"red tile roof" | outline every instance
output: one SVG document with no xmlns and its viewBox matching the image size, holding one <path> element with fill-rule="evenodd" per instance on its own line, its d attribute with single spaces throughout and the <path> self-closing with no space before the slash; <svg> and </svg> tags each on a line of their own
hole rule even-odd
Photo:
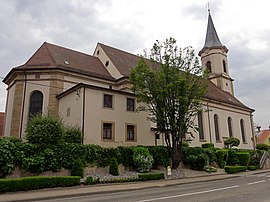
<svg viewBox="0 0 270 202">
<path fill-rule="evenodd" d="M 264 143 L 264 142 L 266 139 L 267 138 L 270 136 L 270 129 L 266 130 L 262 130 L 261 134 L 257 137 L 257 144 L 260 144 Z"/>
<path fill-rule="evenodd" d="M 23 67 L 30 68 L 36 66 L 44 66 L 51 67 L 60 66 L 66 69 L 69 69 L 75 71 L 88 73 L 92 75 L 101 77 L 107 79 L 113 80 L 112 76 L 111 76 L 107 70 L 100 61 L 99 59 L 93 56 L 76 51 L 59 46 L 55 45 L 45 42 L 34 54 L 25 64 Z"/>
<path fill-rule="evenodd" d="M 14 70 L 18 69 L 31 68 L 41 67 L 50 68 L 62 68 L 80 73 L 84 73 L 92 76 L 96 76 L 105 79 L 111 80 L 115 80 L 110 74 L 98 58 L 93 56 L 69 49 L 55 45 L 45 42 L 24 65 L 13 69 Z M 139 59 L 139 56 L 111 47 L 100 43 L 99 44 L 106 54 L 110 59 L 115 66 L 124 77 L 129 77 L 130 72 L 131 68 L 135 67 Z M 208 86 L 208 91 L 205 98 L 219 102 L 225 103 L 245 109 L 249 111 L 254 111 L 242 103 L 231 94 L 220 89 L 215 85 L 209 81 Z M 5 82 L 11 73 L 11 71 L 6 77 L 3 82 Z M 151 66 L 155 67 L 158 65 L 151 62 Z"/>
<path fill-rule="evenodd" d="M 139 56 L 123 51 L 106 45 L 99 43 L 98 43 L 105 52 L 115 66 L 122 75 L 126 77 L 129 77 L 130 72 L 131 68 L 135 67 L 140 58 Z"/>
</svg>

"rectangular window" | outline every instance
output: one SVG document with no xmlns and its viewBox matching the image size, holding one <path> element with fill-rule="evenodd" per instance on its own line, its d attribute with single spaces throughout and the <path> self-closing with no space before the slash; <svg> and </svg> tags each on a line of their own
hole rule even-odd
<svg viewBox="0 0 270 202">
<path fill-rule="evenodd" d="M 129 98 L 127 98 L 127 111 L 135 111 L 135 99 Z"/>
<path fill-rule="evenodd" d="M 113 123 L 103 123 L 102 133 L 104 141 L 105 140 L 112 140 L 113 138 Z"/>
<path fill-rule="evenodd" d="M 127 124 L 126 127 L 126 137 L 127 141 L 135 141 L 136 139 L 136 129 L 135 125 L 133 125 Z"/>
<path fill-rule="evenodd" d="M 108 94 L 104 94 L 103 103 L 103 107 L 110 108 L 112 108 L 113 104 L 112 105 L 113 100 L 113 96 Z"/>
</svg>

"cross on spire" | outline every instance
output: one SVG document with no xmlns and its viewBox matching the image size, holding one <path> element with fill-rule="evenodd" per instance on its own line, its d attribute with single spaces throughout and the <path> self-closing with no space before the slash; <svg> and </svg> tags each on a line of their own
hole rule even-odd
<svg viewBox="0 0 270 202">
<path fill-rule="evenodd" d="M 208 1 L 206 5 L 207 8 L 209 13 L 210 13 L 210 7 L 211 1 Z"/>
</svg>

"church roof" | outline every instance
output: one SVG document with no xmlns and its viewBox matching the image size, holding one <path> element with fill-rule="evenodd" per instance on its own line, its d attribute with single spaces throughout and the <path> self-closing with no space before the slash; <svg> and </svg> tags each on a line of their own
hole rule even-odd
<svg viewBox="0 0 270 202">
<path fill-rule="evenodd" d="M 61 67 L 62 69 L 69 70 L 74 72 L 83 73 L 102 78 L 112 80 L 114 80 L 107 70 L 103 65 L 99 59 L 93 56 L 73 50 L 52 44 L 45 42 L 42 45 L 32 56 L 23 66 L 17 67 L 18 69 L 25 68 L 41 67 L 46 68 L 50 68 Z"/>
<path fill-rule="evenodd" d="M 222 43 L 220 41 L 215 28 L 210 12 L 209 11 L 208 22 L 206 35 L 204 47 L 211 47 L 218 46 L 222 46 Z"/>
<path fill-rule="evenodd" d="M 49 68 L 61 68 L 66 70 L 84 74 L 114 81 L 116 81 L 109 73 L 106 68 L 98 58 L 93 56 L 69 49 L 55 45 L 45 42 L 33 55 L 24 65 L 15 68 L 8 74 L 4 80 L 4 83 L 11 73 L 17 69 L 19 70 L 23 69 L 42 68 L 48 69 Z M 135 67 L 140 57 L 136 55 L 99 43 L 102 48 L 115 66 L 124 77 L 129 77 L 130 71 L 132 67 Z M 209 81 L 208 86 L 208 91 L 205 97 L 207 99 L 212 100 L 247 109 L 248 110 L 252 110 L 239 101 L 239 100 L 229 93 L 219 89 L 216 85 Z M 147 60 L 146 62 L 151 66 L 155 67 L 158 65 Z"/>
<path fill-rule="evenodd" d="M 254 110 L 249 108 L 246 106 L 235 97 L 231 94 L 228 92 L 224 91 L 219 88 L 213 83 L 210 81 L 208 81 L 208 85 L 207 94 L 206 92 L 205 98 L 216 101 L 239 107 L 244 108 L 248 110 L 254 111 Z"/>
<path fill-rule="evenodd" d="M 122 76 L 123 75 L 125 77 L 129 77 L 130 72 L 131 68 L 135 67 L 140 58 L 136 55 L 129 53 L 125 51 L 108 46 L 101 43 L 98 43 L 100 46 L 104 51 L 108 57 L 112 62 L 118 70 Z"/>
</svg>

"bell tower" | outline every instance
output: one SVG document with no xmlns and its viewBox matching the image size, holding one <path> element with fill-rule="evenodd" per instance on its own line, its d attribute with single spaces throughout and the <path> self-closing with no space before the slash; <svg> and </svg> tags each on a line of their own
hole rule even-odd
<svg viewBox="0 0 270 202">
<path fill-rule="evenodd" d="M 205 43 L 202 49 L 199 53 L 200 58 L 201 56 L 202 68 L 204 70 L 208 70 L 209 76 L 209 80 L 215 84 L 216 86 L 225 91 L 230 93 L 230 94 L 234 95 L 233 83 L 233 79 L 230 77 L 227 59 L 227 54 L 228 50 L 220 41 L 218 36 L 209 10 L 207 30 L 206 34 Z"/>
</svg>

